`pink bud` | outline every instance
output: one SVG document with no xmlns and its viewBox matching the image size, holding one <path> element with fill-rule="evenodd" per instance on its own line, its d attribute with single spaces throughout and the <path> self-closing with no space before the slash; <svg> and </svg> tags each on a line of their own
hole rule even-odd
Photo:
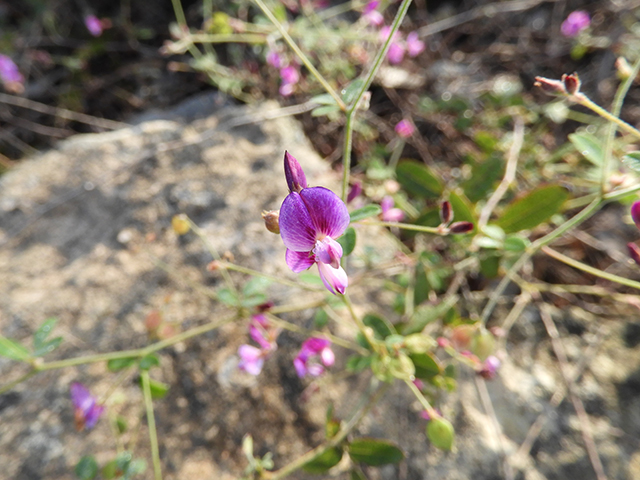
<svg viewBox="0 0 640 480">
<path fill-rule="evenodd" d="M 639 247 L 634 243 L 628 243 L 627 245 L 630 257 L 632 258 L 637 265 L 640 265 L 640 247 Z"/>
<path fill-rule="evenodd" d="M 101 36 L 103 32 L 102 22 L 94 15 L 89 15 L 84 18 L 86 28 L 92 36 L 97 37 Z"/>
<path fill-rule="evenodd" d="M 396 124 L 395 129 L 396 133 L 402 138 L 408 138 L 412 136 L 415 132 L 415 128 L 411 122 L 407 119 L 403 119 Z"/>
<path fill-rule="evenodd" d="M 634 202 L 631 208 L 631 216 L 638 229 L 640 229 L 640 200 L 635 202 Z"/>
<path fill-rule="evenodd" d="M 590 16 L 586 11 L 582 10 L 578 10 L 569 14 L 561 26 L 561 32 L 564 36 L 569 37 L 573 37 L 578 36 L 579 32 L 589 27 L 590 23 Z"/>
<path fill-rule="evenodd" d="M 410 57 L 415 57 L 421 53 L 425 50 L 425 43 L 420 40 L 419 39 L 418 33 L 414 31 L 408 34 L 406 42 L 407 44 L 407 51 Z"/>
</svg>

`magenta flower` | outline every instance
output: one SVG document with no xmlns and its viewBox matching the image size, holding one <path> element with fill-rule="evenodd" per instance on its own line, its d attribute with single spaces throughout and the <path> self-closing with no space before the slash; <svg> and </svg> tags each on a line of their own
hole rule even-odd
<svg viewBox="0 0 640 480">
<path fill-rule="evenodd" d="M 10 57 L 6 55 L 0 54 L 0 78 L 5 85 L 9 86 L 13 85 L 15 86 L 24 84 L 24 78 L 20 72 L 17 66 Z M 11 88 L 11 90 L 15 90 L 15 88 Z"/>
<path fill-rule="evenodd" d="M 631 212 L 631 216 L 638 229 L 640 229 L 640 200 L 635 202 L 634 202 L 630 210 Z"/>
<path fill-rule="evenodd" d="M 266 60 L 268 64 L 275 68 L 280 69 L 282 66 L 282 60 L 281 56 L 275 51 L 271 50 L 267 53 L 266 58 Z"/>
<path fill-rule="evenodd" d="M 273 328 L 268 321 L 264 314 L 258 314 L 253 316 L 249 329 L 250 337 L 260 346 L 259 348 L 251 345 L 241 345 L 238 350 L 238 355 L 240 358 L 238 368 L 252 375 L 259 375 L 264 365 L 264 360 L 273 352 L 277 349 L 276 339 L 279 333 L 279 329 Z"/>
<path fill-rule="evenodd" d="M 497 372 L 501 365 L 500 361 L 496 356 L 490 355 L 485 359 L 479 372 L 478 372 L 482 377 L 486 379 L 490 379 L 494 378 Z"/>
<path fill-rule="evenodd" d="M 325 372 L 325 367 L 329 367 L 333 365 L 335 361 L 335 356 L 330 347 L 331 342 L 327 339 L 316 337 L 311 337 L 304 342 L 298 354 L 294 360 L 294 366 L 299 377 L 303 377 L 307 375 L 318 376 Z M 318 363 L 318 357 L 322 364 Z"/>
<path fill-rule="evenodd" d="M 279 89 L 280 94 L 284 96 L 290 96 L 293 92 L 293 86 L 300 80 L 300 75 L 298 70 L 295 66 L 289 65 L 280 69 L 281 85 Z"/>
<path fill-rule="evenodd" d="M 396 124 L 395 129 L 396 133 L 402 138 L 408 138 L 412 136 L 415 132 L 415 128 L 411 122 L 407 119 L 403 119 Z"/>
<path fill-rule="evenodd" d="M 347 203 L 349 203 L 359 196 L 362 192 L 362 186 L 360 182 L 357 182 L 352 185 L 347 197 Z"/>
<path fill-rule="evenodd" d="M 377 10 L 380 2 L 377 0 L 372 0 L 366 4 L 363 10 L 362 17 L 366 22 L 370 24 L 376 26 L 381 26 L 384 22 L 384 18 L 382 14 Z"/>
<path fill-rule="evenodd" d="M 418 33 L 414 31 L 408 34 L 406 41 L 407 47 L 407 51 L 410 57 L 415 57 L 424 51 L 426 47 L 424 42 L 419 39 Z"/>
<path fill-rule="evenodd" d="M 628 251 L 630 256 L 635 263 L 640 266 L 640 246 L 639 248 L 635 243 L 631 242 L 627 244 Z"/>
<path fill-rule="evenodd" d="M 87 15 L 84 19 L 85 25 L 87 29 L 92 36 L 97 37 L 101 36 L 103 32 L 103 28 L 102 23 L 95 15 Z"/>
<path fill-rule="evenodd" d="M 389 196 L 385 196 L 380 204 L 382 211 L 382 220 L 386 222 L 399 222 L 403 220 L 405 215 L 403 211 L 398 208 L 394 208 L 394 202 L 393 198 Z"/>
<path fill-rule="evenodd" d="M 85 428 L 90 429 L 94 427 L 103 411 L 105 406 L 97 404 L 97 399 L 91 395 L 89 391 L 81 383 L 73 382 L 70 388 L 71 399 L 74 407 L 74 413 L 76 428 L 80 431 Z"/>
<path fill-rule="evenodd" d="M 589 14 L 585 11 L 581 10 L 576 10 L 568 15 L 568 16 L 561 25 L 561 32 L 564 36 L 569 37 L 573 37 L 578 36 L 579 32 L 589 27 L 590 23 L 590 18 Z"/>
<path fill-rule="evenodd" d="M 392 42 L 387 53 L 387 58 L 392 65 L 396 65 L 402 62 L 404 57 L 405 49 L 401 43 L 397 42 Z"/>
<path fill-rule="evenodd" d="M 333 294 L 344 293 L 348 284 L 348 278 L 340 263 L 343 251 L 336 239 L 343 234 L 350 222 L 350 218 L 346 206 L 335 193 L 323 187 L 307 187 L 306 178 L 300 165 L 294 157 L 285 152 L 285 175 L 290 192 L 281 205 L 279 220 L 280 233 L 286 248 L 286 263 L 293 272 L 298 273 L 316 264 L 325 287 Z"/>
</svg>

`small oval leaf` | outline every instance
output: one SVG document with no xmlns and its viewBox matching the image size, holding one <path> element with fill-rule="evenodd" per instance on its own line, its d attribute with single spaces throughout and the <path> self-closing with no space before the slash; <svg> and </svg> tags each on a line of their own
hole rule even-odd
<svg viewBox="0 0 640 480">
<path fill-rule="evenodd" d="M 11 339 L 4 337 L 0 337 L 0 356 L 2 356 L 15 360 L 23 361 L 29 358 L 30 356 L 29 352 L 26 347 L 15 341 Z"/>
<path fill-rule="evenodd" d="M 425 165 L 414 161 L 406 160 L 399 163 L 396 169 L 397 180 L 408 192 L 420 197 L 429 198 L 439 198 L 443 191 L 443 186 L 439 179 Z"/>
<path fill-rule="evenodd" d="M 404 459 L 404 455 L 402 451 L 392 443 L 380 440 L 367 438 L 360 438 L 352 441 L 349 445 L 348 453 L 352 460 L 356 462 L 361 462 L 371 466 L 377 466 L 389 464 L 398 463 Z"/>
<path fill-rule="evenodd" d="M 589 161 L 596 166 L 602 166 L 604 155 L 602 144 L 600 140 L 592 134 L 584 132 L 567 135 L 568 138 L 578 151 Z"/>
<path fill-rule="evenodd" d="M 121 358 L 109 360 L 107 364 L 108 369 L 113 372 L 118 371 L 131 366 L 137 361 L 137 357 L 128 357 L 124 358 Z"/>
<path fill-rule="evenodd" d="M 93 456 L 88 455 L 82 457 L 75 467 L 75 473 L 77 477 L 81 480 L 91 480 L 97 476 L 98 470 L 98 464 Z"/>
<path fill-rule="evenodd" d="M 434 446 L 443 450 L 451 450 L 455 435 L 453 427 L 449 421 L 441 417 L 432 419 L 428 424 L 426 430 L 427 436 Z"/>
<path fill-rule="evenodd" d="M 355 247 L 356 243 L 356 230 L 352 227 L 348 227 L 344 234 L 340 237 L 337 240 L 343 248 L 343 255 L 346 256 L 350 255 L 353 251 Z"/>
<path fill-rule="evenodd" d="M 343 452 L 339 447 L 335 447 L 327 450 L 314 459 L 304 465 L 302 469 L 309 473 L 316 474 L 320 474 L 325 473 L 334 466 L 338 464 L 342 458 Z"/>
<path fill-rule="evenodd" d="M 551 185 L 542 187 L 532 191 L 525 196 L 508 205 L 503 213 L 496 223 L 508 234 L 517 232 L 535 227 L 560 211 L 568 196 L 566 189 L 558 185 Z"/>
<path fill-rule="evenodd" d="M 374 216 L 379 215 L 382 211 L 380 206 L 375 204 L 370 204 L 365 206 L 350 213 L 350 218 L 351 222 L 355 222 Z"/>
</svg>

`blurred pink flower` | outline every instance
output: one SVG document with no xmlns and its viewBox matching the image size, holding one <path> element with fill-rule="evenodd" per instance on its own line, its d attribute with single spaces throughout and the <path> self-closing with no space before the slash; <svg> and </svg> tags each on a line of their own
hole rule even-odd
<svg viewBox="0 0 640 480">
<path fill-rule="evenodd" d="M 101 21 L 94 15 L 87 15 L 84 20 L 86 28 L 92 36 L 97 37 L 101 36 L 103 32 L 103 26 Z"/>
<path fill-rule="evenodd" d="M 289 65 L 280 69 L 281 85 L 279 90 L 280 94 L 284 96 L 290 96 L 293 92 L 293 86 L 300 80 L 300 75 L 298 70 L 295 66 Z"/>
<path fill-rule="evenodd" d="M 80 431 L 85 428 L 90 429 L 94 427 L 102 413 L 104 409 L 104 405 L 99 405 L 96 398 L 90 394 L 89 390 L 80 383 L 76 382 L 71 384 L 70 391 L 72 403 L 74 407 L 74 413 L 76 428 Z"/>
<path fill-rule="evenodd" d="M 384 22 L 384 18 L 382 14 L 377 9 L 380 2 L 377 0 L 372 0 L 366 4 L 363 10 L 362 18 L 368 23 L 375 26 L 381 26 Z"/>
<path fill-rule="evenodd" d="M 570 13 L 561 26 L 561 32 L 564 36 L 569 37 L 573 37 L 577 36 L 579 32 L 589 27 L 590 23 L 590 18 L 589 13 L 583 10 L 577 10 L 571 13 Z"/>
<path fill-rule="evenodd" d="M 17 93 L 21 93 L 24 89 L 24 79 L 17 66 L 9 56 L 0 54 L 0 79 L 8 90 Z"/>
<path fill-rule="evenodd" d="M 275 68 L 279 69 L 282 65 L 282 61 L 281 56 L 275 51 L 271 50 L 267 53 L 266 58 L 266 60 L 268 64 Z"/>
<path fill-rule="evenodd" d="M 424 42 L 420 40 L 417 32 L 414 31 L 409 33 L 406 40 L 407 46 L 407 51 L 410 57 L 415 57 L 424 51 L 426 47 Z"/>
<path fill-rule="evenodd" d="M 316 337 L 311 337 L 303 343 L 300 351 L 294 360 L 294 366 L 299 377 L 303 377 L 307 375 L 318 376 L 325 372 L 325 367 L 333 366 L 336 357 L 330 347 L 331 342 L 327 339 Z M 319 356 L 323 365 L 317 362 L 315 358 Z"/>
<path fill-rule="evenodd" d="M 395 129 L 396 133 L 402 138 L 408 138 L 412 136 L 415 132 L 415 128 L 411 122 L 407 119 L 403 119 L 396 124 Z"/>
<path fill-rule="evenodd" d="M 255 314 L 252 319 L 249 329 L 250 337 L 259 345 L 259 348 L 251 345 L 243 344 L 238 349 L 238 354 L 240 361 L 238 364 L 238 368 L 252 375 L 259 375 L 264 365 L 264 360 L 273 352 L 277 349 L 277 345 L 276 340 L 280 330 L 272 327 L 264 314 Z"/>
<path fill-rule="evenodd" d="M 382 215 L 381 216 L 383 221 L 388 222 L 399 222 L 403 220 L 405 215 L 403 211 L 398 208 L 394 208 L 394 202 L 393 198 L 389 196 L 385 196 L 381 202 Z"/>
<path fill-rule="evenodd" d="M 401 63 L 404 57 L 405 49 L 401 43 L 397 42 L 392 42 L 387 53 L 387 57 L 390 63 L 394 65 Z"/>
</svg>

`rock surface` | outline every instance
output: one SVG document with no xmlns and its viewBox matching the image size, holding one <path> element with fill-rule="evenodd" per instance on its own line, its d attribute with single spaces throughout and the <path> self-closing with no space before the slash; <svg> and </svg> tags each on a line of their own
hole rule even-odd
<svg viewBox="0 0 640 480">
<path fill-rule="evenodd" d="M 224 107 L 209 117 L 185 123 L 160 119 L 110 133 L 78 136 L 61 143 L 58 148 L 22 163 L 0 179 L 0 326 L 2 334 L 29 344 L 32 333 L 47 317 L 60 319 L 55 331 L 65 342 L 46 361 L 142 347 L 149 343 L 144 320 L 155 311 L 181 331 L 225 317 L 230 310 L 211 298 L 224 284 L 220 273 L 205 270 L 212 256 L 194 233 L 178 237 L 171 228 L 172 215 L 185 212 L 198 224 L 211 247 L 240 265 L 299 282 L 284 264 L 284 248 L 278 236 L 265 231 L 259 212 L 278 208 L 287 191 L 281 164 L 285 148 L 301 161 L 311 184 L 337 186 L 337 179 L 310 148 L 295 120 L 278 117 L 275 104 L 252 109 Z M 256 379 L 237 372 L 236 348 L 247 341 L 247 319 L 240 319 L 159 352 L 160 368 L 151 369 L 151 378 L 171 385 L 166 397 L 154 403 L 165 479 L 238 479 L 247 464 L 240 450 L 244 434 L 252 434 L 257 455 L 272 452 L 278 468 L 322 442 L 325 410 L 332 401 L 340 418 L 349 418 L 369 384 L 371 375 L 327 377 L 315 383 L 296 378 L 291 362 L 304 335 L 284 331 L 278 339 L 279 348 Z M 395 383 L 357 429 L 357 433 L 398 442 L 408 459 L 398 466 L 367 470 L 367 479 L 504 479 L 503 458 L 506 451 L 517 477 L 528 480 L 596 477 L 584 445 L 580 422 L 568 400 L 554 407 L 549 401 L 563 381 L 549 340 L 536 310 L 525 310 L 512 329 L 499 378 L 485 384 L 503 434 L 499 436 L 478 395 L 485 387 L 462 368 L 458 390 L 445 397 L 439 407 L 453 422 L 458 434 L 456 451 L 444 454 L 427 444 L 418 404 L 399 381 Z M 0 396 L 0 479 L 74 479 L 73 468 L 82 455 L 93 454 L 102 465 L 127 448 L 138 458 L 150 459 L 146 422 L 135 369 L 113 374 L 100 362 L 41 373 Z M 594 439 L 609 479 L 640 478 L 640 328 L 637 321 L 611 320 L 602 326 L 570 309 L 554 312 L 572 367 L 588 360 L 576 388 L 590 421 Z M 75 432 L 69 384 L 81 380 L 108 403 L 107 414 L 91 432 Z M 325 295 L 272 284 L 268 297 L 278 305 L 299 304 Z M 392 252 L 381 232 L 360 231 L 359 239 L 389 259 Z M 26 373 L 27 367 L 0 357 L 0 376 L 4 385 Z M 353 284 L 354 301 L 370 302 L 358 311 L 371 311 L 377 291 Z M 539 415 L 547 415 L 531 448 L 515 455 Z M 282 316 L 303 328 L 313 326 L 312 308 Z M 127 420 L 128 430 L 116 438 L 110 426 L 118 414 Z M 346 459 L 329 475 L 345 479 Z M 350 326 L 331 327 L 340 333 L 353 334 Z M 347 353 L 338 350 L 338 364 L 343 364 Z M 233 279 L 241 284 L 249 277 L 233 274 Z M 318 478 L 299 472 L 290 478 Z M 150 466 L 141 478 L 153 477 Z M 352 268 L 363 268 L 355 257 Z"/>
</svg>

